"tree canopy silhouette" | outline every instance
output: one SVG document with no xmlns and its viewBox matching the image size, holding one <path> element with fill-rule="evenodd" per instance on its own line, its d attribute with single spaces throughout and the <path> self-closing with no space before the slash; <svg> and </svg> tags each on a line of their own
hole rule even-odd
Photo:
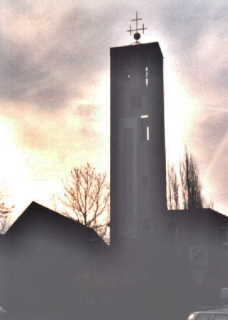
<svg viewBox="0 0 228 320">
<path fill-rule="evenodd" d="M 202 194 L 202 185 L 200 179 L 198 167 L 197 163 L 193 155 L 185 148 L 185 152 L 183 160 L 179 164 L 179 173 L 175 170 L 174 165 L 168 165 L 167 176 L 167 206 L 169 210 L 176 209 L 185 209 L 202 208 L 205 206 L 205 202 L 204 198 Z"/>
<path fill-rule="evenodd" d="M 7 231 L 8 227 L 8 218 L 11 213 L 12 213 L 14 206 L 15 205 L 12 205 L 11 193 L 10 190 L 5 181 L 2 181 L 0 187 L 0 233 L 4 233 Z"/>
<path fill-rule="evenodd" d="M 109 223 L 110 207 L 110 187 L 107 181 L 107 173 L 97 173 L 95 168 L 88 163 L 86 165 L 79 167 L 74 167 L 71 171 L 69 178 L 63 181 L 63 186 L 64 192 L 62 196 L 58 197 L 60 204 L 60 210 L 62 214 L 71 218 L 83 224 L 96 230 L 99 228 L 104 227 Z"/>
<path fill-rule="evenodd" d="M 191 153 L 190 154 L 186 148 L 184 158 L 180 164 L 180 173 L 181 185 L 182 197 L 183 205 L 184 209 L 201 208 L 202 208 L 204 204 L 204 200 L 202 194 L 202 187 L 201 182 L 199 176 L 199 172 L 197 164 L 195 159 Z"/>
</svg>

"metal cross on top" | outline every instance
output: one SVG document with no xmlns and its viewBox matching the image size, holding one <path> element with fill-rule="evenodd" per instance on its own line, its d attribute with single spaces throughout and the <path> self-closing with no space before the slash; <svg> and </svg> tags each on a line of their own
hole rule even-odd
<svg viewBox="0 0 228 320">
<path fill-rule="evenodd" d="M 142 20 L 142 18 L 138 18 L 138 12 L 136 12 L 136 19 L 133 19 L 131 20 L 136 22 L 136 29 L 131 29 L 131 27 L 130 25 L 130 29 L 126 31 L 129 32 L 130 32 L 130 36 L 131 34 L 131 32 L 137 31 L 134 34 L 134 39 L 137 41 L 134 43 L 139 44 L 139 43 L 138 39 L 139 40 L 141 36 L 139 32 L 138 31 L 142 30 L 144 35 L 144 30 L 148 29 L 144 27 L 144 23 L 142 27 L 143 28 L 138 28 L 138 21 L 141 20 Z"/>
</svg>

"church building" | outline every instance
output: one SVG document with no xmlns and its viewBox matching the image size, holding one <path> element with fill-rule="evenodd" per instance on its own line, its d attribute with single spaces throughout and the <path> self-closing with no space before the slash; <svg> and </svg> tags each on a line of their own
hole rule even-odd
<svg viewBox="0 0 228 320">
<path fill-rule="evenodd" d="M 143 44 L 138 42 L 139 30 L 145 30 L 144 25 L 142 29 L 128 30 L 132 32 L 136 31 L 134 35 L 136 42 L 129 46 L 111 48 L 111 242 L 115 243 L 119 239 L 139 239 L 151 228 L 156 230 L 161 216 L 166 209 L 166 168 L 165 145 L 164 112 L 163 71 L 163 57 L 158 42 Z M 136 13 L 136 26 L 139 20 Z"/>
<path fill-rule="evenodd" d="M 227 275 L 228 261 L 228 221 L 227 217 L 211 209 L 199 208 L 188 210 L 167 210 L 166 197 L 166 165 L 165 142 L 164 108 L 163 67 L 163 56 L 158 42 L 142 44 L 138 41 L 140 37 L 139 31 L 145 31 L 144 25 L 139 29 L 138 23 L 140 19 L 136 12 L 136 28 L 128 30 L 130 34 L 134 32 L 135 42 L 131 45 L 113 48 L 110 49 L 111 63 L 111 246 L 116 247 L 118 254 L 123 247 L 127 247 L 127 254 L 122 265 L 128 264 L 127 276 L 119 281 L 130 285 L 136 278 L 141 278 L 144 274 L 146 279 L 141 279 L 144 285 L 138 293 L 135 302 L 148 290 L 148 298 L 154 294 L 154 309 L 158 304 L 155 299 L 158 299 L 157 292 L 162 291 L 164 302 L 169 300 L 170 306 L 166 305 L 167 317 L 173 312 L 173 316 L 186 316 L 190 312 L 205 305 L 219 303 L 219 292 L 222 287 L 228 287 Z M 148 305 L 152 303 L 151 299 Z"/>
</svg>

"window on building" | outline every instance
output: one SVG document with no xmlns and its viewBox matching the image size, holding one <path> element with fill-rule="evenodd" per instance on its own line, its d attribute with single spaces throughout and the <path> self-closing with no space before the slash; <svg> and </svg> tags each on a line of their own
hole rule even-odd
<svg viewBox="0 0 228 320">
<path fill-rule="evenodd" d="M 141 116 L 141 140 L 144 141 L 148 141 L 150 137 L 149 136 L 150 132 L 149 131 L 149 117 L 147 116 Z"/>
<path fill-rule="evenodd" d="M 148 67 L 145 67 L 145 82 L 146 88 L 148 86 L 149 82 L 149 74 Z"/>
</svg>

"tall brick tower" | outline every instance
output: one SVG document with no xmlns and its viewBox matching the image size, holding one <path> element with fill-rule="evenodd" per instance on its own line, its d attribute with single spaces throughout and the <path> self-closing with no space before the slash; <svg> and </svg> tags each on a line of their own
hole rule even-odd
<svg viewBox="0 0 228 320">
<path fill-rule="evenodd" d="M 136 31 L 134 37 L 136 41 L 133 45 L 111 48 L 110 52 L 111 56 L 111 245 L 122 239 L 134 239 L 143 240 L 146 235 L 158 230 L 159 221 L 166 208 L 166 166 L 165 147 L 164 114 L 163 73 L 163 57 L 158 43 L 140 44 L 138 41 L 140 37 L 139 30 L 144 32 L 145 28 L 138 29 L 138 19 L 136 13 L 136 29 L 127 31 Z"/>
</svg>

